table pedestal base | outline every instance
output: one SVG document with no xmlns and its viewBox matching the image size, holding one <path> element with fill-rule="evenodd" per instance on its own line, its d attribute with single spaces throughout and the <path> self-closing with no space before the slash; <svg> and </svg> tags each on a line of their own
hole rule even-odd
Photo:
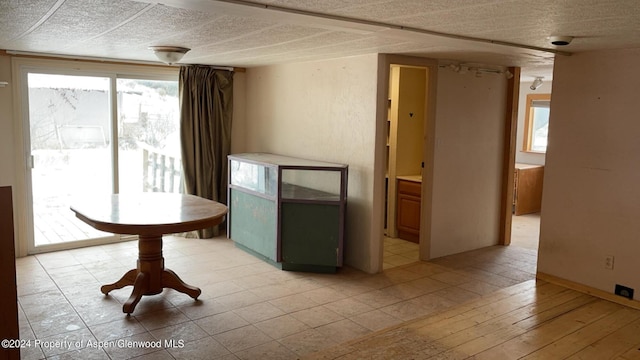
<svg viewBox="0 0 640 360">
<path fill-rule="evenodd" d="M 123 312 L 129 314 L 133 312 L 137 304 L 143 295 L 153 295 L 161 293 L 164 288 L 170 288 L 186 294 L 196 300 L 201 293 L 201 289 L 185 284 L 173 271 L 164 268 L 164 260 L 162 254 L 162 236 L 141 236 L 139 238 L 139 256 L 136 269 L 132 269 L 125 273 L 121 279 L 112 284 L 105 285 L 101 287 L 101 292 L 106 295 L 113 290 L 122 288 L 126 286 L 133 285 L 133 289 L 130 296 L 123 306 Z"/>
</svg>

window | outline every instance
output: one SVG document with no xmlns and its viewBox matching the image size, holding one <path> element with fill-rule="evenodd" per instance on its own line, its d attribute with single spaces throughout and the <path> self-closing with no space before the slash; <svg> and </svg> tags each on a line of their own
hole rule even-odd
<svg viewBox="0 0 640 360">
<path fill-rule="evenodd" d="M 550 107 L 550 100 L 551 94 L 528 94 L 526 108 L 524 134 L 524 152 L 533 152 L 546 153 L 548 132 Z"/>
</svg>

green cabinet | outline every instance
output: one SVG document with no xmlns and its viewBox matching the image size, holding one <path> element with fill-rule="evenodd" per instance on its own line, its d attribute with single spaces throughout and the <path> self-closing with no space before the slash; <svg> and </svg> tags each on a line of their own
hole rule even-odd
<svg viewBox="0 0 640 360">
<path fill-rule="evenodd" d="M 342 265 L 345 227 L 348 166 L 344 165 L 262 153 L 229 155 L 229 194 L 228 235 L 237 246 L 284 270 L 324 272 L 333 272 Z"/>
</svg>

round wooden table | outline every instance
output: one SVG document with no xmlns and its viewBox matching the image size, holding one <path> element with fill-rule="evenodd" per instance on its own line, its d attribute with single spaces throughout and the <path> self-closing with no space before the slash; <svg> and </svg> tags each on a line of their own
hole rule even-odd
<svg viewBox="0 0 640 360">
<path fill-rule="evenodd" d="M 123 306 L 123 312 L 131 315 L 142 296 L 158 294 L 165 288 L 171 288 L 186 294 L 195 299 L 202 293 L 200 289 L 184 283 L 173 271 L 164 268 L 164 260 L 162 252 L 162 235 L 201 229 L 217 225 L 223 221 L 228 209 L 225 205 L 206 199 L 192 195 L 165 193 L 140 193 L 138 194 L 115 194 L 107 197 L 87 200 L 71 207 L 79 219 L 99 230 L 117 234 L 138 235 L 139 254 L 136 268 L 128 271 L 115 283 L 102 286 L 101 290 L 105 295 L 113 290 L 133 285 L 133 291 Z"/>
</svg>

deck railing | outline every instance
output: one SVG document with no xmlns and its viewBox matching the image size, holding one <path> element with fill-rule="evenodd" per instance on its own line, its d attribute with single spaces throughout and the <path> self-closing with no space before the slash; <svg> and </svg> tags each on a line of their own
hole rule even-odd
<svg viewBox="0 0 640 360">
<path fill-rule="evenodd" d="M 164 153 L 157 149 L 147 148 L 143 148 L 143 187 L 145 192 L 158 192 L 183 193 L 182 168 L 181 159 Z"/>
</svg>

